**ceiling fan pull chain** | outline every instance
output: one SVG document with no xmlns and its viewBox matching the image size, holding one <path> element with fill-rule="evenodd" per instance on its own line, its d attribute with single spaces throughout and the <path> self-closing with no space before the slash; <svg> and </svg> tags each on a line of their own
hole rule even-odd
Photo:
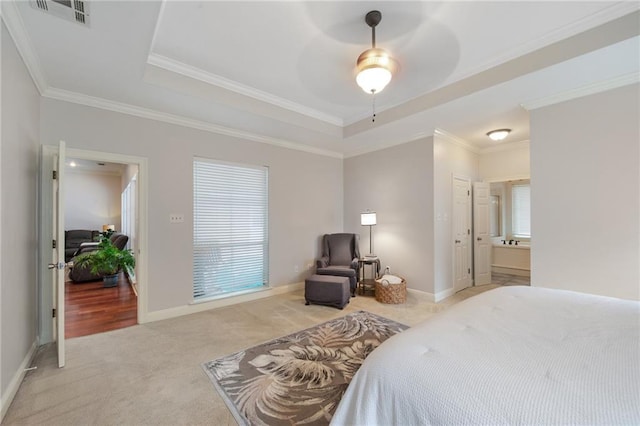
<svg viewBox="0 0 640 426">
<path fill-rule="evenodd" d="M 372 118 L 372 122 L 375 122 L 376 113 L 375 112 L 375 91 L 372 90 L 372 109 L 373 113 Z"/>
</svg>

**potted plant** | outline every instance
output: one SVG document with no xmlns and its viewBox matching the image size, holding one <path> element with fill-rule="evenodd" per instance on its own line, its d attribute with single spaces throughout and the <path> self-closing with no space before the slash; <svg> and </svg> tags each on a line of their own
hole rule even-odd
<svg viewBox="0 0 640 426">
<path fill-rule="evenodd" d="M 93 274 L 103 275 L 103 281 L 104 287 L 113 287 L 117 285 L 118 279 L 118 273 L 123 269 L 127 269 L 135 267 L 135 259 L 130 249 L 125 249 L 121 250 L 114 246 L 110 239 L 102 236 L 97 248 L 95 251 L 83 253 L 74 258 L 74 267 L 89 268 Z"/>
</svg>

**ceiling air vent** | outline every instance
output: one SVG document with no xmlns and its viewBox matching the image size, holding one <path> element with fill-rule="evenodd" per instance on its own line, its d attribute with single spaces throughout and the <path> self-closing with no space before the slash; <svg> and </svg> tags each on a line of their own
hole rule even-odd
<svg viewBox="0 0 640 426">
<path fill-rule="evenodd" d="M 30 0 L 31 7 L 66 20 L 78 23 L 85 26 L 89 26 L 89 10 L 87 1 L 77 0 Z"/>
</svg>

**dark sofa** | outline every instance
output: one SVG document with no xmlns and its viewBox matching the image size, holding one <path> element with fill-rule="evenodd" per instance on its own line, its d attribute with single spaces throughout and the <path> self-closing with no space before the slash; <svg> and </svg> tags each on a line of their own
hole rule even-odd
<svg viewBox="0 0 640 426">
<path fill-rule="evenodd" d="M 65 262 L 69 262 L 73 257 L 78 249 L 79 249 L 81 244 L 85 242 L 92 242 L 97 241 L 100 234 L 100 232 L 96 230 L 66 230 L 65 233 Z"/>
<path fill-rule="evenodd" d="M 76 267 L 71 267 L 69 274 L 69 278 L 75 283 L 99 280 L 103 278 L 103 275 L 99 274 L 91 274 L 90 268 Z M 114 246 L 121 250 L 124 249 L 128 241 L 129 236 L 119 233 L 115 233 L 111 235 L 110 239 Z M 86 243 L 81 245 L 75 255 L 97 250 L 98 246 L 98 243 Z"/>
</svg>

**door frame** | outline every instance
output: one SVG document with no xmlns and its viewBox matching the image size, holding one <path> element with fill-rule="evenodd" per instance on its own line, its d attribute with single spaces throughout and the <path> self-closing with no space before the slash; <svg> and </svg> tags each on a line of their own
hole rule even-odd
<svg viewBox="0 0 640 426">
<path fill-rule="evenodd" d="M 471 195 L 472 185 L 472 179 L 467 176 L 452 173 L 451 184 L 451 255 L 452 289 L 454 293 L 463 289 L 456 289 L 455 283 L 456 271 L 456 259 L 455 255 L 456 249 L 455 244 L 452 240 L 455 239 L 455 180 L 465 181 L 467 183 L 468 195 L 467 209 L 466 213 L 469 232 L 468 237 L 468 246 L 467 250 L 468 268 L 473 272 L 473 238 L 472 240 L 473 230 L 472 201 Z M 470 273 L 468 277 L 468 286 L 466 288 L 474 286 L 473 273 Z"/>
<path fill-rule="evenodd" d="M 53 232 L 51 207 L 53 200 L 53 192 L 51 183 L 53 160 L 53 156 L 57 155 L 58 147 L 51 145 L 41 145 L 40 180 L 40 190 L 38 204 L 39 216 L 38 220 L 39 226 L 38 262 L 39 268 L 38 292 L 39 332 L 39 343 L 44 344 L 53 341 L 53 319 L 51 314 L 53 307 L 53 285 L 51 272 L 47 268 L 51 251 L 51 236 Z M 138 246 L 136 257 L 136 277 L 138 292 L 137 314 L 139 324 L 147 322 L 148 304 L 148 160 L 144 157 L 78 149 L 66 147 L 66 157 L 88 160 L 137 165 L 138 169 L 137 183 L 138 187 L 137 195 L 139 222 L 139 226 L 137 230 Z"/>
</svg>

